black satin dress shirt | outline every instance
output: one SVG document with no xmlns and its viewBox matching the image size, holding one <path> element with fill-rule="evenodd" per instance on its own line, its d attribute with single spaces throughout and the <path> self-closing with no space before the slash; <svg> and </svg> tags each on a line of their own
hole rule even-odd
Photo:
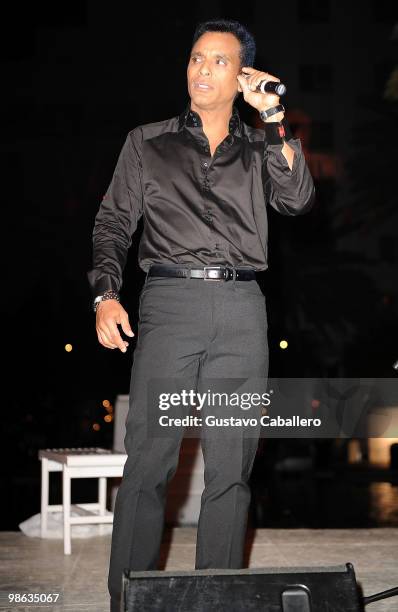
<svg viewBox="0 0 398 612">
<path fill-rule="evenodd" d="M 188 106 L 182 114 L 168 120 L 139 126 L 130 132 L 120 154 L 113 177 L 96 216 L 93 234 L 93 269 L 87 273 L 94 298 L 108 289 L 119 290 L 122 284 L 122 275 L 131 241 L 139 219 L 143 215 L 143 231 L 138 251 L 139 265 L 146 273 L 152 263 L 190 264 L 196 266 L 226 264 L 263 270 L 267 268 L 267 203 L 286 216 L 301 214 L 312 208 L 315 190 L 302 150 L 300 140 L 291 138 L 288 143 L 295 151 L 292 171 L 281 151 L 283 145 L 268 145 L 264 130 L 252 128 L 241 121 L 238 111 L 234 108 L 229 125 L 229 134 L 217 148 L 212 158 L 208 140 L 203 131 L 200 116 Z"/>
</svg>

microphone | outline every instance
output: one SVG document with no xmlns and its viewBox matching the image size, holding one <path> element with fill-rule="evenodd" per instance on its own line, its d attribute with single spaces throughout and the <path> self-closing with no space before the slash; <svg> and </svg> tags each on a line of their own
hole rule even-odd
<svg viewBox="0 0 398 612">
<path fill-rule="evenodd" d="M 262 93 L 273 93 L 279 96 L 285 95 L 287 88 L 283 83 L 279 82 L 272 81 L 268 81 L 263 80 L 259 84 L 256 89 L 258 91 Z"/>
<path fill-rule="evenodd" d="M 285 95 L 287 88 L 283 83 L 274 81 L 269 81 L 263 80 L 256 86 L 256 91 L 263 93 L 273 93 L 279 96 Z M 250 75 L 241 72 L 241 76 L 248 78 Z"/>
</svg>

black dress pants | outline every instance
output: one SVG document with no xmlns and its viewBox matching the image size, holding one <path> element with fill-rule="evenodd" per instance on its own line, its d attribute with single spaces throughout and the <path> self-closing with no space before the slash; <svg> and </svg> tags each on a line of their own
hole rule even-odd
<svg viewBox="0 0 398 612">
<path fill-rule="evenodd" d="M 184 428 L 174 428 L 169 437 L 152 435 L 148 427 L 148 411 L 160 409 L 148 405 L 148 386 L 153 378 L 188 383 L 198 392 L 208 392 L 210 379 L 247 379 L 250 388 L 250 378 L 261 379 L 265 386 L 268 373 L 267 319 L 265 298 L 257 281 L 208 281 L 197 279 L 147 276 L 140 298 L 138 332 L 131 377 L 129 414 L 127 418 L 125 444 L 128 455 L 120 488 L 116 499 L 109 578 L 112 612 L 119 611 L 123 569 L 153 570 L 157 567 L 163 531 L 167 485 L 177 469 Z M 250 497 L 249 480 L 258 444 L 259 428 L 249 428 L 210 427 L 205 435 L 203 428 L 199 431 L 204 461 L 204 487 L 197 533 L 195 569 L 222 568 L 241 569 Z M 217 407 L 205 408 L 217 416 Z"/>
</svg>

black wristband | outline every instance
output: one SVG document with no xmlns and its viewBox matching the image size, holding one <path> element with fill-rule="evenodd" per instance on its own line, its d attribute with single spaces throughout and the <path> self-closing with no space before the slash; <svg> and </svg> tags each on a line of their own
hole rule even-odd
<svg viewBox="0 0 398 612">
<path fill-rule="evenodd" d="M 284 116 L 282 122 L 272 122 L 264 123 L 264 127 L 265 131 L 266 139 L 269 145 L 280 144 L 293 138 L 288 122 Z"/>
</svg>

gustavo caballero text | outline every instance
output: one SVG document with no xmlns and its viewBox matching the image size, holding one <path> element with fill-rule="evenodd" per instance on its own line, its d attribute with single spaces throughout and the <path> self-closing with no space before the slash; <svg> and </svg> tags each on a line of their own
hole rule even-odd
<svg viewBox="0 0 398 612">
<path fill-rule="evenodd" d="M 163 427 L 199 427 L 204 424 L 210 427 L 256 427 L 260 424 L 266 427 L 309 427 L 313 426 L 318 427 L 321 425 L 321 420 L 317 418 L 304 418 L 298 415 L 294 415 L 284 418 L 279 415 L 273 418 L 265 414 L 259 418 L 255 417 L 236 417 L 232 416 L 224 418 L 213 415 L 208 415 L 204 418 L 196 416 L 188 415 L 184 417 L 173 417 L 166 415 L 159 416 L 159 424 Z"/>
</svg>

